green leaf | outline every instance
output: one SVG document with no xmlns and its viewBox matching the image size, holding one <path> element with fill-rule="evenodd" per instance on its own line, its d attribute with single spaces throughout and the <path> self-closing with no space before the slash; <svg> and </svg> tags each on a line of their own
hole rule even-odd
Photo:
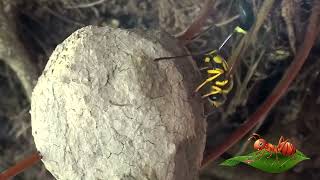
<svg viewBox="0 0 320 180">
<path fill-rule="evenodd" d="M 311 159 L 307 157 L 303 154 L 303 153 L 297 150 L 297 151 L 294 155 L 290 156 L 284 156 L 280 154 L 278 154 L 278 160 L 276 160 L 276 156 L 274 153 L 269 159 L 270 153 L 264 150 L 260 151 L 262 152 L 254 152 L 249 154 L 245 156 L 237 156 L 226 160 L 219 165 L 228 166 L 235 166 L 241 162 L 266 172 L 273 173 L 280 173 L 286 171 L 290 169 L 300 162 L 304 160 Z M 263 155 L 261 154 L 264 153 Z"/>
</svg>

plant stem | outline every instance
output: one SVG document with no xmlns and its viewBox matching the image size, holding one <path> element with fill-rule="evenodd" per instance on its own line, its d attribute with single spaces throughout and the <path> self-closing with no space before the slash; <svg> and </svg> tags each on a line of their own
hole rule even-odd
<svg viewBox="0 0 320 180">
<path fill-rule="evenodd" d="M 0 174 L 0 180 L 6 180 L 15 176 L 26 169 L 32 166 L 41 160 L 42 157 L 39 152 L 35 152 L 37 153 L 34 153 L 28 157 L 22 160 L 15 165 L 6 170 Z"/>
<path fill-rule="evenodd" d="M 215 2 L 215 0 L 206 0 L 206 1 L 201 9 L 199 17 L 195 20 L 193 22 L 182 35 L 181 35 L 176 38 L 180 41 L 182 45 L 188 44 L 188 42 L 194 38 L 197 33 L 199 33 L 206 20 L 209 16 L 212 11 L 212 8 Z"/>
<path fill-rule="evenodd" d="M 287 70 L 285 74 L 275 88 L 262 105 L 258 108 L 256 112 L 251 115 L 242 125 L 225 140 L 224 143 L 219 146 L 214 150 L 210 152 L 208 156 L 205 157 L 202 163 L 202 169 L 209 165 L 209 163 L 215 160 L 247 134 L 259 122 L 263 121 L 272 108 L 286 92 L 288 88 L 291 83 L 295 78 L 308 56 L 311 49 L 317 37 L 320 32 L 319 18 L 320 12 L 320 3 L 315 1 L 312 11 L 312 13 L 309 19 L 309 24 L 306 31 L 304 41 L 293 61 Z"/>
</svg>

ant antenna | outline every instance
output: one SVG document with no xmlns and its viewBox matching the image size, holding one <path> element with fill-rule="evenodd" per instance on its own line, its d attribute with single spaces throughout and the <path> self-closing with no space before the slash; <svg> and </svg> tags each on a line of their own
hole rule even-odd
<svg viewBox="0 0 320 180">
<path fill-rule="evenodd" d="M 254 132 L 250 138 L 248 138 L 248 142 L 250 140 L 254 140 L 261 139 L 261 136 L 255 133 Z"/>
</svg>

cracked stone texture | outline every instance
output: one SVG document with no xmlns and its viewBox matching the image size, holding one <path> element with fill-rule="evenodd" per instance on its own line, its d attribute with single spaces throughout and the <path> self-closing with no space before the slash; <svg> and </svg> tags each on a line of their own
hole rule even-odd
<svg viewBox="0 0 320 180">
<path fill-rule="evenodd" d="M 154 62 L 153 58 L 174 55 L 164 48 L 176 53 L 183 53 L 182 49 L 176 47 L 174 39 L 165 33 L 157 31 L 145 32 L 141 30 L 134 30 L 130 31 L 105 27 L 88 26 L 75 32 L 56 48 L 51 57 L 33 92 L 31 105 L 32 131 L 37 148 L 43 156 L 42 160 L 49 171 L 58 179 L 125 179 L 157 179 L 161 180 L 198 179 L 198 172 L 205 143 L 205 130 L 206 124 L 202 114 L 202 106 L 197 96 L 192 96 L 192 91 L 199 82 L 197 78 L 197 73 L 187 60 Z"/>
</svg>

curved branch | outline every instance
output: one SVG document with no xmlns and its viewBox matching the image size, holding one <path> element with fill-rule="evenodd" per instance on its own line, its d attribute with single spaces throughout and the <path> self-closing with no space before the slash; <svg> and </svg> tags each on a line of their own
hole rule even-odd
<svg viewBox="0 0 320 180">
<path fill-rule="evenodd" d="M 41 160 L 42 157 L 39 152 L 35 152 L 26 158 L 22 160 L 15 165 L 11 167 L 5 171 L 0 174 L 0 180 L 7 180 L 8 178 L 12 178 L 21 172 L 37 163 Z"/>
<path fill-rule="evenodd" d="M 12 15 L 11 17 L 10 11 L 8 14 L 4 9 L 4 3 L 0 2 L 0 56 L 0 60 L 4 61 L 16 74 L 20 81 L 25 91 L 28 100 L 32 99 L 31 98 L 32 91 L 38 76 L 37 70 L 31 61 L 23 45 L 19 40 L 16 34 L 16 30 L 14 24 L 14 19 Z"/>
<path fill-rule="evenodd" d="M 182 44 L 186 44 L 198 33 L 199 33 L 206 20 L 209 16 L 212 10 L 212 8 L 215 2 L 214 0 L 206 0 L 203 7 L 202 7 L 200 12 L 202 12 L 193 22 L 182 35 L 178 36 L 177 39 L 181 41 Z"/>
</svg>

